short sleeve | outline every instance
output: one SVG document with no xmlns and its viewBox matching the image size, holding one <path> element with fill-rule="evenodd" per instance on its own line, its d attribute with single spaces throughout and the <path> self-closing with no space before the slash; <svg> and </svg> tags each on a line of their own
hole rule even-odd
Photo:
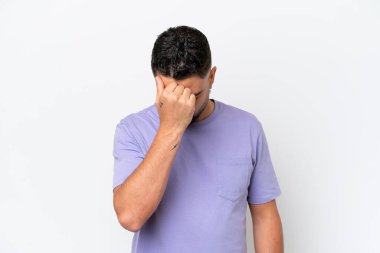
<svg viewBox="0 0 380 253">
<path fill-rule="evenodd" d="M 265 134 L 262 127 L 261 123 L 259 123 L 258 135 L 256 140 L 252 140 L 254 148 L 253 149 L 253 159 L 254 157 L 253 166 L 253 171 L 251 175 L 248 191 L 247 201 L 252 204 L 260 204 L 268 202 L 278 197 L 281 193 L 281 191 L 275 172 L 271 159 L 267 142 Z"/>
<path fill-rule="evenodd" d="M 114 159 L 113 176 L 113 188 L 114 188 L 124 182 L 127 178 L 139 165 L 143 160 L 144 156 L 139 145 L 128 126 L 125 122 L 121 121 L 117 124 L 114 136 L 113 155 Z"/>
</svg>

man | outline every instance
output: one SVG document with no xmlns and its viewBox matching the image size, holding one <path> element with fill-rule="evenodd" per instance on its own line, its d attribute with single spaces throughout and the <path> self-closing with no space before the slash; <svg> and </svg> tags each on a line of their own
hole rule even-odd
<svg viewBox="0 0 380 253">
<path fill-rule="evenodd" d="M 126 116 L 117 124 L 114 139 L 114 175 L 113 179 L 114 207 L 119 223 L 126 229 L 135 233 L 133 238 L 132 253 L 247 253 L 246 236 L 246 209 L 248 204 L 252 215 L 254 240 L 256 253 L 283 253 L 282 227 L 275 200 L 281 193 L 274 169 L 272 164 L 266 139 L 261 123 L 253 114 L 214 99 L 208 99 L 215 77 L 216 67 L 211 68 L 211 54 L 207 38 L 197 29 L 186 26 L 178 26 L 168 29 L 157 37 L 152 53 L 151 66 L 156 82 L 156 99 L 155 103 L 139 111 Z"/>
</svg>

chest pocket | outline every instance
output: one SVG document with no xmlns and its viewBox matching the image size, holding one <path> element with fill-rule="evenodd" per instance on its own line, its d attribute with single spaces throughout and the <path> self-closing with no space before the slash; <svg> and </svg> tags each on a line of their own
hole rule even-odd
<svg viewBox="0 0 380 253">
<path fill-rule="evenodd" d="M 244 196 L 247 191 L 249 185 L 250 179 L 250 173 L 252 165 L 252 162 L 250 158 L 242 157 L 238 157 L 230 158 L 225 157 L 225 158 L 216 158 L 217 182 L 217 192 L 219 196 L 234 202 Z"/>
</svg>

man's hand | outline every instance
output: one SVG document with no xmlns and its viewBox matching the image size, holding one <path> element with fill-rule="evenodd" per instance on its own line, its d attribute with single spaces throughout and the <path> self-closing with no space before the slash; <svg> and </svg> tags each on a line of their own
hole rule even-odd
<svg viewBox="0 0 380 253">
<path fill-rule="evenodd" d="M 195 111 L 195 102 L 196 98 L 189 88 L 185 88 L 183 85 L 179 85 L 175 82 L 168 83 L 165 88 L 163 82 L 159 75 L 155 76 L 157 92 L 156 97 L 156 106 L 159 113 L 160 119 L 160 127 L 172 131 L 172 130 L 177 131 L 184 132 L 191 120 Z"/>
</svg>

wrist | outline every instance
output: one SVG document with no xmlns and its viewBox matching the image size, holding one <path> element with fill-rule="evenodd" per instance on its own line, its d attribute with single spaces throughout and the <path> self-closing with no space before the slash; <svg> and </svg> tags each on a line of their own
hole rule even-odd
<svg viewBox="0 0 380 253">
<path fill-rule="evenodd" d="M 184 131 L 183 129 L 175 128 L 168 128 L 160 126 L 157 132 L 157 135 L 161 136 L 168 139 L 179 140 L 182 138 Z"/>
</svg>

